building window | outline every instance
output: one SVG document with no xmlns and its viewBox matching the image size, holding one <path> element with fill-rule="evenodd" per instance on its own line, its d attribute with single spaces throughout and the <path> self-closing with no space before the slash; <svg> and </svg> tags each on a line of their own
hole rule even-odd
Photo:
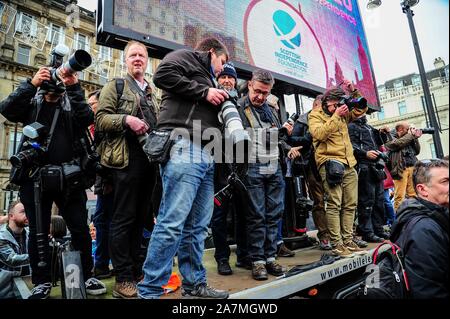
<svg viewBox="0 0 450 319">
<path fill-rule="evenodd" d="M 378 85 L 378 90 L 379 94 L 384 94 L 386 91 L 386 87 L 384 85 L 380 85 L 379 87 Z"/>
<path fill-rule="evenodd" d="M 161 19 L 165 19 L 166 16 L 166 12 L 165 11 L 161 11 L 161 15 L 160 13 Z"/>
<path fill-rule="evenodd" d="M 174 40 L 178 40 L 178 35 L 176 31 L 173 31 L 173 38 Z"/>
<path fill-rule="evenodd" d="M 398 106 L 399 114 L 400 116 L 405 114 L 407 113 L 407 109 L 406 102 L 404 101 L 400 101 L 399 103 L 398 101 Z"/>
<path fill-rule="evenodd" d="M 445 75 L 445 81 L 448 82 L 449 82 L 449 68 L 448 66 L 444 69 Z"/>
<path fill-rule="evenodd" d="M 420 76 L 416 75 L 412 77 L 412 84 L 415 86 L 421 86 L 421 81 Z"/>
<path fill-rule="evenodd" d="M 437 158 L 436 152 L 435 148 L 434 143 L 430 143 L 432 144 L 428 144 L 430 145 L 431 157 L 431 158 L 435 159 L 433 158 Z"/>
<path fill-rule="evenodd" d="M 89 52 L 89 45 L 88 38 L 87 36 L 80 33 L 77 33 L 76 36 L 76 49 L 81 49 Z"/>
<path fill-rule="evenodd" d="M 160 34 L 164 35 L 165 33 L 165 28 L 166 27 L 162 26 L 160 28 Z"/>
<path fill-rule="evenodd" d="M 397 80 L 399 81 L 395 81 L 393 85 L 395 90 L 399 90 L 403 88 L 403 81 Z"/>
<path fill-rule="evenodd" d="M 16 15 L 15 30 L 17 32 L 25 32 L 30 34 L 31 36 L 36 37 L 37 33 L 37 22 L 33 17 L 33 16 L 21 12 Z"/>
<path fill-rule="evenodd" d="M 8 155 L 8 159 L 13 155 L 17 153 L 17 150 L 22 137 L 22 132 L 17 132 L 16 139 L 15 138 L 16 142 L 14 146 L 14 130 L 10 130 L 9 135 L 9 144 Z M 15 149 L 14 147 L 15 145 Z"/>
<path fill-rule="evenodd" d="M 381 109 L 378 113 L 378 120 L 384 120 L 385 118 L 384 108 L 382 106 Z"/>
<path fill-rule="evenodd" d="M 31 49 L 30 47 L 19 44 L 18 48 L 17 57 L 17 62 L 25 65 L 29 65 L 30 61 L 30 53 Z"/>
<path fill-rule="evenodd" d="M 111 48 L 103 46 L 100 46 L 99 55 L 99 60 L 102 61 L 110 61 L 112 60 L 111 49 Z"/>
<path fill-rule="evenodd" d="M 51 22 L 51 27 L 47 37 L 47 41 L 52 43 L 52 40 L 55 45 L 56 45 L 60 43 L 64 43 L 64 29 L 61 27 L 52 23 Z"/>
</svg>

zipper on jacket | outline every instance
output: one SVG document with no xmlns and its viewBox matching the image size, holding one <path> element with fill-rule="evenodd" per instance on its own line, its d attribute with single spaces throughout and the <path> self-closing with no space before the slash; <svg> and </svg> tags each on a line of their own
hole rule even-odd
<svg viewBox="0 0 450 319">
<path fill-rule="evenodd" d="M 190 112 L 187 119 L 186 118 L 185 125 L 188 125 L 191 119 L 196 107 L 198 103 L 199 102 L 195 102 L 191 108 Z"/>
</svg>

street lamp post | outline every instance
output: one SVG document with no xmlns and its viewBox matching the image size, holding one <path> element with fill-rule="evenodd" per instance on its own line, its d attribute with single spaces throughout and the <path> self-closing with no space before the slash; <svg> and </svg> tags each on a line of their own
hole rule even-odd
<svg viewBox="0 0 450 319">
<path fill-rule="evenodd" d="M 401 3 L 402 10 L 407 16 L 412 39 L 418 66 L 425 100 L 426 108 L 431 126 L 435 128 L 433 136 L 433 141 L 437 157 L 442 158 L 444 157 L 442 145 L 441 143 L 439 126 L 437 120 L 433 107 L 430 91 L 421 53 L 415 28 L 413 20 L 414 13 L 411 9 L 411 7 L 417 4 L 420 0 L 403 0 Z M 369 0 L 367 7 L 369 9 L 375 8 L 381 5 L 381 0 Z"/>
</svg>

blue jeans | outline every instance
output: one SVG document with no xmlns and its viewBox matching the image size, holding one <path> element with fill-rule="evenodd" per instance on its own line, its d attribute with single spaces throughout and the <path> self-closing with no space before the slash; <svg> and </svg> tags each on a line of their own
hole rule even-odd
<svg viewBox="0 0 450 319">
<path fill-rule="evenodd" d="M 387 223 L 388 225 L 392 225 L 394 222 L 396 218 L 394 208 L 391 200 L 389 194 L 390 189 L 385 189 L 384 192 L 384 204 L 386 217 Z"/>
<path fill-rule="evenodd" d="M 280 165 L 277 162 L 273 170 L 264 172 L 269 166 L 269 164 L 251 163 L 248 168 L 248 173 L 245 179 L 245 184 L 247 188 L 249 196 L 249 213 L 247 217 L 247 225 L 248 247 L 249 252 L 252 262 L 260 261 L 274 260 L 277 252 L 277 244 L 278 224 L 281 220 L 284 207 L 285 184 Z"/>
<path fill-rule="evenodd" d="M 110 264 L 109 245 L 109 232 L 110 226 L 113 207 L 113 192 L 105 195 L 101 194 L 97 195 L 96 211 L 93 217 L 93 222 L 96 229 L 96 243 L 97 245 L 94 256 L 94 264 L 95 268 L 102 269 L 108 269 Z"/>
<path fill-rule="evenodd" d="M 202 263 L 205 239 L 207 235 L 207 228 L 212 216 L 214 191 L 214 163 L 212 157 L 203 150 L 201 146 L 196 145 L 185 139 L 179 139 L 173 147 L 170 160 L 166 164 L 161 166 L 161 174 L 163 186 L 163 193 L 156 224 L 153 230 L 143 269 L 144 277 L 143 281 L 137 285 L 139 297 L 147 299 L 157 298 L 163 294 L 162 286 L 167 284 L 172 272 L 173 257 L 178 253 L 178 259 L 179 269 L 183 279 L 182 285 L 188 292 L 198 286 L 206 283 L 206 271 Z M 190 158 L 195 158 L 194 164 Z"/>
</svg>

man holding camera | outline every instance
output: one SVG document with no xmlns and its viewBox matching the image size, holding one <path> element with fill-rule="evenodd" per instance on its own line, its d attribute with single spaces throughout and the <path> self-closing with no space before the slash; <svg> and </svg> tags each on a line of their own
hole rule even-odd
<svg viewBox="0 0 450 319">
<path fill-rule="evenodd" d="M 358 232 L 364 241 L 377 243 L 389 238 L 389 234 L 385 233 L 383 228 L 384 222 L 384 180 L 386 176 L 384 172 L 385 160 L 385 155 L 379 151 L 380 147 L 387 141 L 387 134 L 389 134 L 389 128 L 385 127 L 379 130 L 373 127 L 367 123 L 366 114 L 349 123 L 348 127 L 355 157 L 358 163 Z"/>
<path fill-rule="evenodd" d="M 147 299 L 158 299 L 163 293 L 163 285 L 167 284 L 172 272 L 173 257 L 178 254 L 179 269 L 183 278 L 182 283 L 182 296 L 188 298 L 228 298 L 228 292 L 215 289 L 207 285 L 206 272 L 202 260 L 207 228 L 213 212 L 214 184 L 214 159 L 205 146 L 209 141 L 202 140 L 202 133 L 209 128 L 220 128 L 218 113 L 221 105 L 228 97 L 227 92 L 216 87 L 215 79 L 221 73 L 229 55 L 226 46 L 214 38 L 208 38 L 201 41 L 194 51 L 183 49 L 172 52 L 166 55 L 156 70 L 153 80 L 156 86 L 163 90 L 163 94 L 158 121 L 158 129 L 172 132 L 173 146 L 170 142 L 170 158 L 160 166 L 163 188 L 163 193 L 156 224 L 151 237 L 143 269 L 144 279 L 138 285 L 139 297 Z"/>
<path fill-rule="evenodd" d="M 224 200 L 220 206 L 215 205 L 211 222 L 211 227 L 215 250 L 214 258 L 216 259 L 218 272 L 221 275 L 232 275 L 232 270 L 229 263 L 230 251 L 227 240 L 227 218 L 229 211 L 234 212 L 233 207 L 239 207 L 239 212 L 234 216 L 235 226 L 236 254 L 237 258 L 236 267 L 249 267 L 247 247 L 246 246 L 245 218 L 245 210 L 239 205 L 244 194 L 240 194 L 238 191 L 233 189 L 232 197 Z M 237 78 L 237 73 L 232 63 L 229 62 L 223 65 L 223 70 L 217 78 L 218 84 L 227 91 L 236 90 Z M 227 178 L 231 175 L 230 163 L 216 163 L 215 168 L 215 193 L 226 187 L 228 183 Z"/>
<path fill-rule="evenodd" d="M 239 100 L 239 112 L 244 128 L 251 128 L 253 132 L 251 161 L 248 166 L 248 172 L 244 182 L 248 190 L 249 204 L 249 211 L 247 217 L 247 239 L 249 255 L 252 262 L 252 275 L 255 280 L 268 280 L 268 274 L 279 276 L 284 273 L 283 267 L 276 261 L 278 224 L 281 219 L 284 208 L 284 198 L 285 186 L 279 158 L 278 141 L 278 130 L 282 127 L 274 108 L 268 106 L 267 100 L 274 83 L 273 74 L 264 70 L 258 69 L 253 72 L 252 77 L 248 84 L 248 95 Z"/>
<path fill-rule="evenodd" d="M 348 123 L 356 119 L 367 111 L 367 102 L 360 98 L 359 92 L 354 88 L 352 83 L 347 80 L 342 84 L 351 96 L 347 97 L 345 91 L 339 87 L 335 87 L 326 91 L 322 98 L 322 108 L 311 111 L 309 118 L 309 125 L 315 151 L 315 157 L 323 185 L 326 216 L 331 241 L 333 254 L 342 257 L 353 257 L 354 253 L 360 250 L 353 240 L 352 236 L 355 210 L 357 205 L 357 192 L 358 178 L 355 168 L 356 160 L 353 154 L 353 150 L 348 131 Z M 347 105 L 356 100 L 357 101 L 351 111 Z"/>
<path fill-rule="evenodd" d="M 79 146 L 80 141 L 88 126 L 93 123 L 93 113 L 85 99 L 84 93 L 76 75 L 67 68 L 62 68 L 57 71 L 61 82 L 54 82 L 49 67 L 41 67 L 32 79 L 22 82 L 18 88 L 0 103 L 0 112 L 9 120 L 13 122 L 20 122 L 27 125 L 36 121 L 47 128 L 48 138 L 40 137 L 44 142 L 45 151 L 32 149 L 39 155 L 31 156 L 24 156 L 23 152 L 31 153 L 32 148 L 23 149 L 23 142 L 19 148 L 20 152 L 16 156 L 22 163 L 21 171 L 26 172 L 21 179 L 16 181 L 20 186 L 19 196 L 24 206 L 29 222 L 30 229 L 29 240 L 29 252 L 32 271 L 32 282 L 36 286 L 32 289 L 30 299 L 43 299 L 48 298 L 51 289 L 50 260 L 48 244 L 42 244 L 41 249 L 38 244 L 37 232 L 42 231 L 40 240 L 46 241 L 49 233 L 51 210 L 53 201 L 58 206 L 60 214 L 66 222 L 71 234 L 71 241 L 74 249 L 80 251 L 83 275 L 86 282 L 86 290 L 88 294 L 99 294 L 107 292 L 104 284 L 92 277 L 92 270 L 91 241 L 87 224 L 86 193 L 83 187 L 68 187 L 69 176 L 64 173 L 63 167 L 73 166 L 74 160 L 80 162 L 80 157 L 85 156 Z M 40 178 L 40 183 L 42 187 L 39 199 L 35 199 L 34 178 Z M 36 216 L 35 202 L 40 200 L 41 216 Z M 31 170 L 38 172 L 33 179 L 28 175 Z M 42 230 L 37 229 L 37 220 L 42 221 Z M 60 172 L 60 175 L 50 175 L 50 172 Z"/>
<path fill-rule="evenodd" d="M 413 185 L 413 180 L 412 176 L 415 163 L 418 161 L 416 155 L 420 154 L 420 144 L 418 140 L 422 135 L 422 131 L 411 126 L 405 121 L 396 124 L 395 128 L 396 132 L 394 136 L 394 139 L 386 143 L 385 146 L 389 151 L 390 166 L 390 172 L 394 182 L 394 209 L 397 210 L 407 194 L 408 197 L 415 197 L 415 191 Z"/>
<path fill-rule="evenodd" d="M 151 191 L 155 183 L 156 175 L 156 168 L 154 164 L 150 164 L 147 157 L 142 148 L 141 140 L 145 141 L 145 137 L 148 131 L 156 127 L 156 112 L 149 83 L 144 78 L 148 60 L 148 53 L 145 45 L 136 41 L 129 41 L 124 50 L 125 61 L 127 68 L 127 76 L 123 79 L 115 79 L 107 83 L 101 92 L 96 117 L 96 136 L 99 140 L 98 152 L 101 156 L 101 164 L 109 168 L 112 176 L 113 194 L 113 209 L 110 226 L 109 237 L 110 256 L 116 275 L 116 282 L 113 292 L 113 297 L 126 299 L 137 297 L 136 283 L 142 278 L 142 267 L 143 261 L 140 257 L 140 249 L 143 239 L 143 228 L 152 229 L 153 225 Z"/>
</svg>

